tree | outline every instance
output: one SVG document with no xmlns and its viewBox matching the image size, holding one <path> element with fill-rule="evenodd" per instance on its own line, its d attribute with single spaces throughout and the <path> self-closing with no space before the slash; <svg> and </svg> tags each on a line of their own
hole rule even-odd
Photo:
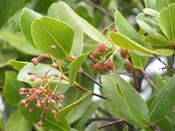
<svg viewBox="0 0 175 131">
<path fill-rule="evenodd" d="M 34 1 L 19 0 L 20 4 L 11 0 L 1 1 L 0 16 L 2 20 L 0 23 L 0 54 L 0 77 L 1 91 L 3 95 L 4 103 L 4 109 L 1 113 L 0 118 L 0 130 L 37 131 L 77 131 L 81 130 L 88 131 L 107 130 L 118 131 L 172 131 L 175 129 L 174 116 L 175 95 L 174 94 L 175 89 L 174 82 L 175 78 L 174 73 L 174 51 L 175 29 L 175 15 L 174 17 L 175 5 L 174 0 L 165 1 L 159 0 L 131 1 L 129 9 L 124 8 L 130 4 L 125 1 L 106 0 L 100 1 L 89 1 L 85 0 L 63 1 Z M 114 9 L 110 6 L 115 3 L 118 5 L 113 14 L 108 10 Z M 153 72 L 149 71 L 150 67 L 154 69 L 161 68 L 159 72 Z M 135 21 L 132 19 L 133 26 L 128 21 L 135 14 Z M 156 67 L 151 66 L 156 60 Z M 163 67 L 157 66 L 161 64 Z"/>
</svg>

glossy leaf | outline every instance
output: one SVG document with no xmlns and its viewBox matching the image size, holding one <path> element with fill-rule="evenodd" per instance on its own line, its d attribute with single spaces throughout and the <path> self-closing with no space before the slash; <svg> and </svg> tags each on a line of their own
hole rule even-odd
<svg viewBox="0 0 175 131">
<path fill-rule="evenodd" d="M 8 61 L 13 60 L 17 58 L 17 51 L 13 48 L 9 47 L 5 47 L 5 48 L 0 47 L 0 68 L 1 68 L 5 66 L 10 64 L 10 62 Z"/>
<path fill-rule="evenodd" d="M 165 117 L 165 115 L 167 115 L 173 107 L 175 104 L 175 100 L 174 102 L 175 96 L 174 94 L 175 88 L 174 84 L 175 76 L 174 76 L 169 79 L 169 80 L 161 89 L 155 96 L 154 100 L 151 103 L 149 108 L 150 112 L 149 117 L 151 122 L 155 122 L 159 121 Z"/>
<path fill-rule="evenodd" d="M 86 127 L 87 128 L 83 131 L 98 131 L 98 128 L 96 123 L 94 122 L 92 123 Z"/>
<path fill-rule="evenodd" d="M 76 48 L 77 50 L 79 55 L 82 48 L 82 31 L 91 38 L 96 41 L 100 43 L 104 42 L 105 41 L 105 37 L 95 28 L 91 25 L 85 20 L 76 14 L 70 7 L 70 6 L 63 2 L 59 2 L 54 4 L 49 8 L 48 15 L 55 17 L 62 20 L 66 22 L 75 30 L 75 35 L 74 42 L 73 51 L 76 55 Z M 74 43 L 76 42 L 80 44 L 78 44 Z M 77 41 L 81 40 L 80 41 L 80 42 Z M 78 47 L 79 46 L 81 47 Z"/>
<path fill-rule="evenodd" d="M 71 124 L 72 123 L 73 123 L 78 120 L 82 117 L 84 116 L 84 114 L 89 107 L 92 101 L 92 95 L 89 96 L 79 105 L 71 110 L 67 116 L 67 117 Z M 65 92 L 64 96 L 70 99 L 65 99 L 63 106 L 64 105 L 68 105 L 81 98 L 81 97 L 84 93 L 84 92 L 74 87 L 72 87 L 66 92 Z M 83 87 L 89 90 L 94 90 L 94 83 L 87 78 L 87 77 L 83 75 L 78 73 L 77 75 L 76 82 L 83 86 L 85 86 Z M 87 73 L 93 77 L 92 71 L 90 67 L 85 63 L 83 63 L 82 67 L 86 72 Z M 72 91 L 73 93 L 75 95 L 72 95 Z"/>
<path fill-rule="evenodd" d="M 25 40 L 27 39 L 25 39 L 21 36 L 19 36 L 9 32 L 0 32 L 0 38 L 1 38 L 6 41 L 12 46 L 16 48 L 17 50 L 22 52 L 26 54 L 33 55 L 38 55 L 41 53 L 37 50 L 31 45 Z"/>
<path fill-rule="evenodd" d="M 150 16 L 152 16 L 152 20 L 153 19 L 156 21 L 158 21 L 159 15 L 160 17 L 160 12 L 157 11 L 151 8 L 145 8 L 143 11 L 144 14 Z M 140 13 L 139 12 L 139 14 L 140 14 Z"/>
<path fill-rule="evenodd" d="M 52 17 L 56 18 L 63 21 L 67 23 L 71 26 L 74 31 L 75 35 L 73 41 L 72 51 L 73 55 L 77 56 L 81 54 L 83 49 L 83 32 L 80 26 L 77 22 L 77 20 L 75 20 L 74 15 L 78 15 L 67 5 L 62 3 L 55 3 L 51 5 L 48 11 L 48 15 Z M 69 15 L 69 17 L 66 16 Z"/>
<path fill-rule="evenodd" d="M 154 38 L 162 41 L 166 41 L 166 38 L 164 37 L 162 32 L 161 31 L 160 27 L 158 26 L 157 22 L 152 19 L 152 16 L 148 17 L 147 16 L 146 18 L 144 14 L 139 14 L 136 19 L 137 19 L 137 22 L 142 30 L 143 30 Z"/>
<path fill-rule="evenodd" d="M 83 130 L 82 128 L 85 122 L 86 124 L 87 122 L 93 115 L 95 111 L 99 108 L 102 103 L 102 100 L 98 100 L 96 101 L 92 101 L 90 105 L 89 104 L 89 108 L 87 108 L 83 116 L 79 119 L 73 123 L 73 125 L 76 129 Z"/>
<path fill-rule="evenodd" d="M 1 19 L 0 23 L 0 27 L 5 24 L 5 21 L 6 23 L 8 19 L 14 14 L 25 6 L 27 1 L 29 0 L 19 0 L 18 2 L 14 2 L 14 0 L 1 0 L 0 13 L 0 17 Z"/>
<path fill-rule="evenodd" d="M 49 53 L 51 45 L 55 45 L 56 47 L 56 49 L 52 51 L 52 55 L 56 57 L 57 58 L 62 58 L 68 56 L 70 52 L 71 51 L 74 34 L 74 33 L 70 26 L 56 19 L 49 17 L 48 17 L 45 16 L 40 19 L 37 19 L 33 21 L 32 26 L 32 35 L 35 46 L 43 53 Z"/>
<path fill-rule="evenodd" d="M 102 76 L 101 80 L 103 85 L 103 90 L 104 94 L 107 98 L 108 101 L 116 114 L 120 117 L 126 121 L 139 127 L 144 127 L 148 126 L 148 115 L 149 111 L 147 106 L 145 102 L 134 88 L 119 76 L 117 74 L 111 73 L 110 75 Z"/>
<path fill-rule="evenodd" d="M 28 64 L 28 62 L 24 62 L 20 61 L 10 60 L 10 64 L 14 67 L 13 68 L 19 71 L 21 69 L 27 64 Z"/>
<path fill-rule="evenodd" d="M 30 9 L 26 8 L 24 8 L 20 18 L 21 31 L 22 31 L 28 41 L 34 46 L 33 41 L 32 35 L 31 32 L 31 27 L 33 20 L 41 17 L 41 15 L 34 11 Z"/>
<path fill-rule="evenodd" d="M 156 10 L 161 11 L 162 8 L 167 7 L 170 5 L 168 4 L 175 3 L 175 0 L 155 0 L 155 6 Z"/>
<path fill-rule="evenodd" d="M 122 15 L 119 11 L 116 11 L 114 15 L 115 17 L 115 25 L 119 33 L 135 42 L 138 43 L 138 44 L 143 46 L 147 44 L 142 40 L 142 39 L 141 37 L 128 22 Z"/>
<path fill-rule="evenodd" d="M 155 7 L 155 1 L 157 0 L 145 0 L 145 4 L 147 8 L 151 8 L 154 9 Z"/>
<path fill-rule="evenodd" d="M 160 74 L 157 74 L 155 78 L 155 83 L 158 88 L 161 89 L 166 82 L 165 79 L 164 81 Z"/>
<path fill-rule="evenodd" d="M 169 49 L 163 50 L 165 49 L 158 49 L 154 50 L 154 51 L 144 47 L 145 46 L 142 46 L 130 39 L 119 33 L 110 33 L 110 39 L 112 42 L 120 47 L 125 48 L 129 50 L 135 50 L 140 52 L 143 53 L 151 55 L 152 54 L 156 54 L 165 56 L 169 56 L 169 55 L 173 54 L 173 50 Z"/>
<path fill-rule="evenodd" d="M 128 129 L 129 131 L 128 126 L 125 126 L 122 131 L 128 131 Z"/>
<path fill-rule="evenodd" d="M 13 130 L 20 131 L 31 131 L 32 129 L 32 124 L 27 121 L 26 118 L 24 118 L 22 114 L 18 111 L 17 111 L 13 113 L 12 113 L 8 121 L 7 126 L 7 130 L 5 131 L 15 131 Z"/>
<path fill-rule="evenodd" d="M 175 39 L 175 17 L 174 12 L 175 8 L 175 4 L 172 4 L 167 7 L 169 8 L 163 8 L 160 13 L 159 22 L 160 27 L 163 32 L 168 39 L 169 40 L 173 42 Z"/>
<path fill-rule="evenodd" d="M 21 98 L 21 96 L 19 94 L 19 89 L 22 87 L 24 87 L 24 84 L 16 80 L 18 79 L 16 79 L 17 75 L 16 72 L 11 71 L 7 71 L 5 75 L 6 75 L 5 84 L 3 89 L 3 93 L 4 97 L 8 104 L 12 105 L 13 106 L 17 106 Z"/>
<path fill-rule="evenodd" d="M 62 121 L 71 110 L 80 104 L 87 98 L 89 94 L 87 93 L 85 94 L 79 99 L 73 103 L 65 107 L 59 111 L 58 112 L 55 117 L 55 120 L 58 122 Z"/>
<path fill-rule="evenodd" d="M 134 52 L 131 51 L 130 54 L 132 62 L 134 66 L 134 67 L 138 68 L 142 70 L 144 70 L 145 64 L 146 66 L 147 58 L 147 57 L 139 55 L 138 53 Z"/>
<path fill-rule="evenodd" d="M 77 131 L 79 130 L 75 129 L 71 128 L 71 131 Z"/>
<path fill-rule="evenodd" d="M 56 74 L 61 75 L 61 74 L 57 69 L 53 68 L 48 65 L 44 64 L 40 64 L 40 63 L 36 65 L 34 65 L 31 63 L 30 63 L 26 65 L 19 71 L 17 78 L 20 82 L 21 81 L 25 82 L 31 85 L 32 86 L 36 86 L 40 85 L 40 79 L 38 78 L 35 79 L 35 81 L 31 81 L 31 78 L 34 76 L 28 75 L 28 72 L 31 72 L 40 76 L 43 75 L 41 76 L 45 75 L 46 72 L 48 72 L 46 77 L 49 79 L 50 79 L 51 89 L 53 86 L 54 88 L 56 84 L 59 80 L 59 78 L 49 77 L 50 76 L 54 74 Z M 67 86 L 65 91 L 65 87 L 65 86 L 69 84 L 66 81 L 62 80 L 59 85 L 58 90 L 63 92 L 66 91 L 67 90 Z M 64 89 L 61 89 L 62 88 Z"/>
<path fill-rule="evenodd" d="M 45 119 L 43 121 L 43 127 L 50 130 L 59 131 L 70 131 L 70 126 L 67 120 L 66 119 L 62 119 L 62 121 L 60 122 L 56 122 L 54 119 L 53 114 L 52 116 L 51 111 L 46 111 L 45 114 Z M 34 112 L 30 113 L 26 107 L 25 109 L 25 106 L 21 104 L 19 104 L 19 108 L 21 113 L 22 113 L 25 118 L 35 123 L 37 123 L 40 119 L 42 112 L 43 108 L 42 107 L 38 109 L 34 110 Z"/>
<path fill-rule="evenodd" d="M 86 54 L 83 54 L 79 56 L 74 60 L 72 62 L 70 66 L 69 73 L 69 85 L 72 86 L 74 85 L 76 78 L 78 72 L 81 66 L 87 57 L 89 53 L 84 53 Z"/>
</svg>

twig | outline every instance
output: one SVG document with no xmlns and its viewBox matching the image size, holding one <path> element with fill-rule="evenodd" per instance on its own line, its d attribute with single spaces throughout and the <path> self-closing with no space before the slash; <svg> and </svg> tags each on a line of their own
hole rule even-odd
<svg viewBox="0 0 175 131">
<path fill-rule="evenodd" d="M 150 79 L 145 73 L 142 69 L 141 71 L 144 77 L 151 85 L 155 90 L 156 91 L 158 92 L 160 90 L 158 88 Z"/>
<path fill-rule="evenodd" d="M 120 119 L 115 121 L 109 122 L 103 125 L 98 127 L 98 129 L 106 128 L 107 127 L 111 126 L 115 124 L 123 121 L 124 120 Z"/>
<path fill-rule="evenodd" d="M 90 80 L 96 84 L 100 87 L 102 88 L 102 85 L 98 82 L 92 77 L 88 74 L 81 68 L 80 68 L 79 72 L 83 74 L 85 76 Z"/>
<path fill-rule="evenodd" d="M 88 0 L 84 0 L 84 2 L 92 6 L 96 9 L 100 11 L 102 13 L 108 16 L 112 19 L 114 19 L 113 15 L 108 12 L 108 11 L 103 8 L 102 8 L 99 6 Z"/>
<path fill-rule="evenodd" d="M 161 131 L 161 129 L 158 129 L 160 128 L 152 124 L 150 124 L 149 127 L 151 129 L 154 131 Z"/>
<path fill-rule="evenodd" d="M 88 92 L 90 94 L 98 97 L 106 100 L 106 97 L 103 96 L 95 93 L 94 92 L 83 87 L 79 84 L 76 82 L 74 84 L 75 87 L 85 92 Z"/>
<path fill-rule="evenodd" d="M 155 54 L 152 55 L 156 56 L 154 57 L 158 59 L 156 60 L 158 60 L 167 68 L 172 71 L 173 71 L 173 68 L 169 66 L 164 62 Z"/>
<path fill-rule="evenodd" d="M 131 56 L 129 56 L 128 60 L 129 60 L 131 64 L 133 69 L 132 72 L 134 83 L 135 88 L 139 93 L 140 90 L 137 80 L 134 67 L 131 59 Z"/>
</svg>

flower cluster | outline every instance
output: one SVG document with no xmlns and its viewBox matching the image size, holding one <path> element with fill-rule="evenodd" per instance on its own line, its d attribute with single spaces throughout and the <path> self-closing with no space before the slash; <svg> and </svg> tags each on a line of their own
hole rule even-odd
<svg viewBox="0 0 175 131">
<path fill-rule="evenodd" d="M 35 65 L 37 65 L 42 59 L 47 58 L 52 58 L 52 64 L 50 68 L 45 73 L 41 75 L 30 72 L 26 73 L 30 76 L 30 81 L 33 82 L 39 83 L 38 86 L 29 88 L 20 88 L 19 90 L 19 94 L 22 96 L 24 96 L 24 100 L 23 98 L 20 103 L 24 105 L 28 110 L 28 111 L 32 113 L 33 112 L 37 109 L 41 108 L 43 110 L 41 116 L 41 117 L 38 123 L 38 126 L 42 126 L 46 111 L 50 111 L 52 115 L 54 115 L 58 112 L 57 111 L 56 109 L 60 109 L 63 107 L 60 101 L 64 99 L 64 95 L 62 94 L 58 94 L 56 91 L 57 86 L 58 88 L 59 83 L 63 78 L 64 80 L 63 76 L 56 73 L 47 75 L 53 68 L 57 68 L 58 65 L 55 58 L 50 55 L 52 54 L 48 53 L 32 59 L 31 62 Z M 50 80 L 52 79 L 55 78 L 58 80 L 58 84 L 53 88 L 51 88 L 50 84 Z M 54 46 L 51 46 L 51 50 L 53 50 L 57 47 Z"/>
</svg>

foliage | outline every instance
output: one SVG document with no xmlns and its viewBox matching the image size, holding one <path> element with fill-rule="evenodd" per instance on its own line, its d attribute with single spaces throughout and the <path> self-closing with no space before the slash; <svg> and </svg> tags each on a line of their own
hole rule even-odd
<svg viewBox="0 0 175 131">
<path fill-rule="evenodd" d="M 149 0 L 141 1 L 137 0 L 125 1 L 106 0 L 100 1 L 76 0 L 72 1 L 66 0 L 36 0 L 22 0 L 18 1 L 6 0 L 2 0 L 0 8 L 0 87 L 3 100 L 2 104 L 4 108 L 0 113 L 0 130 L 15 131 L 13 130 L 24 131 L 77 131 L 81 130 L 88 131 L 98 131 L 96 130 L 109 131 L 175 131 L 175 116 L 174 112 L 175 102 L 175 88 L 174 84 L 175 78 L 174 60 L 175 38 L 175 0 Z M 148 70 L 151 68 L 162 68 L 159 72 L 152 72 Z M 135 20 L 132 19 L 132 25 L 129 21 L 132 15 L 135 15 Z M 156 62 L 157 66 L 153 67 L 152 64 Z M 115 8 L 114 13 L 110 10 Z M 116 7 L 112 6 L 116 4 Z"/>
</svg>

